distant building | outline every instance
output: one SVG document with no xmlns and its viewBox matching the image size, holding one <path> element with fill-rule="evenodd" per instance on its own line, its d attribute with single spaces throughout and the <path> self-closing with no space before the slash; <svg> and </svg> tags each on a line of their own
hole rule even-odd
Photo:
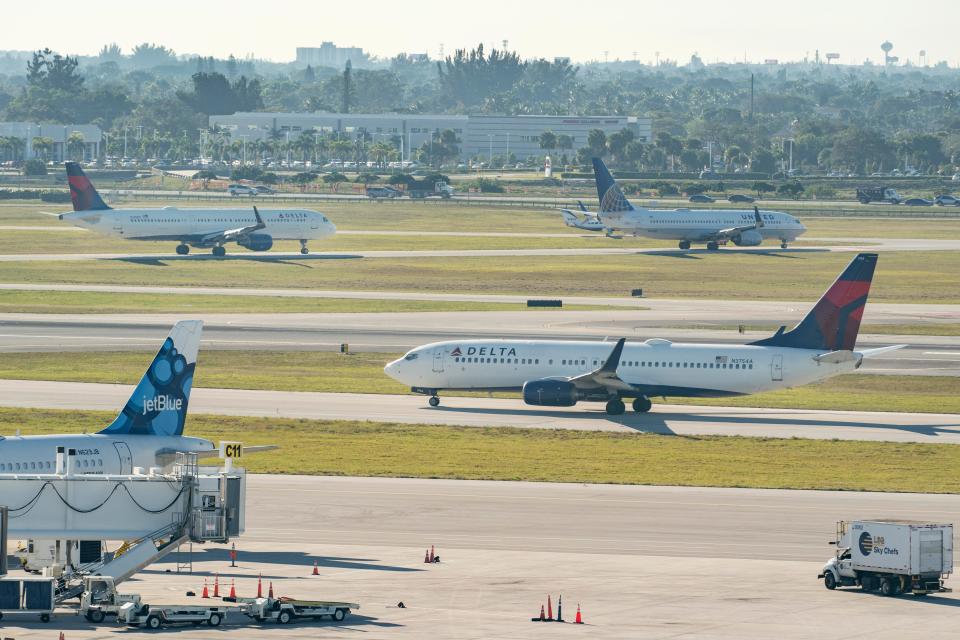
<svg viewBox="0 0 960 640">
<path fill-rule="evenodd" d="M 330 42 L 323 42 L 320 47 L 297 47 L 296 52 L 296 63 L 301 66 L 343 68 L 348 60 L 354 67 L 367 63 L 368 57 L 361 47 L 339 47 Z"/>
<path fill-rule="evenodd" d="M 99 157 L 102 132 L 98 126 L 87 124 L 70 124 L 64 125 L 21 122 L 0 122 L 0 137 L 22 139 L 23 148 L 16 155 L 16 159 L 23 160 L 40 157 L 57 162 L 65 161 L 69 157 L 67 141 L 72 133 L 77 132 L 84 137 L 84 159 L 89 160 Z M 42 151 L 34 148 L 35 138 L 47 138 L 52 140 L 52 149 Z M 9 148 L 0 148 L 0 158 L 12 161 L 14 155 Z"/>
<path fill-rule="evenodd" d="M 376 139 L 381 136 L 388 140 L 396 136 L 402 139 L 405 157 L 431 139 L 431 133 L 452 129 L 461 141 L 461 159 L 515 154 L 516 158 L 541 157 L 548 154 L 573 154 L 578 149 L 587 145 L 587 138 L 591 129 L 600 129 L 608 135 L 626 128 L 632 130 L 637 140 L 644 143 L 652 142 L 652 119 L 627 116 L 551 116 L 427 115 L 396 114 L 272 113 L 253 112 L 209 117 L 209 123 L 230 131 L 232 139 L 250 142 L 269 138 L 273 135 L 288 136 L 293 139 L 304 133 L 339 133 L 349 139 L 364 131 Z M 547 131 L 571 137 L 570 149 L 543 150 L 540 146 L 540 135 Z"/>
</svg>

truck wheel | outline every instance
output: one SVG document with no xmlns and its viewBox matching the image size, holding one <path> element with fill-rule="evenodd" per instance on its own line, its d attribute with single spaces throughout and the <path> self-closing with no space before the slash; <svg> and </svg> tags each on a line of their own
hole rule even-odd
<svg viewBox="0 0 960 640">
<path fill-rule="evenodd" d="M 155 615 L 150 615 L 146 620 L 146 626 L 150 629 L 155 630 L 160 628 L 162 623 L 160 618 Z"/>
<path fill-rule="evenodd" d="M 278 624 L 288 624 L 292 621 L 292 616 L 289 611 L 281 611 L 278 616 Z"/>
<path fill-rule="evenodd" d="M 867 575 L 860 577 L 860 585 L 862 590 L 866 592 L 870 592 L 876 589 L 874 580 L 873 576 Z"/>
<path fill-rule="evenodd" d="M 885 578 L 881 582 L 880 590 L 882 595 L 890 597 L 897 595 L 898 591 L 899 591 L 898 586 L 893 580 Z"/>
<path fill-rule="evenodd" d="M 836 580 L 832 571 L 828 571 L 824 576 L 824 583 L 825 587 L 829 590 L 834 590 L 837 585 Z"/>
<path fill-rule="evenodd" d="M 221 623 L 221 616 L 217 613 L 213 613 L 208 620 L 208 625 L 212 627 L 218 627 Z"/>
<path fill-rule="evenodd" d="M 342 621 L 345 617 L 346 613 L 344 609 L 336 609 L 332 617 L 333 620 L 338 622 Z"/>
<path fill-rule="evenodd" d="M 95 609 L 88 612 L 87 619 L 92 623 L 97 624 L 101 623 L 104 619 L 105 615 L 103 611 L 98 609 Z"/>
</svg>

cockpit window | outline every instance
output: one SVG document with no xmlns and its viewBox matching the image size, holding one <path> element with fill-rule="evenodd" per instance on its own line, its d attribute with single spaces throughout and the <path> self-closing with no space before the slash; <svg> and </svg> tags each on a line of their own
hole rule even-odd
<svg viewBox="0 0 960 640">
<path fill-rule="evenodd" d="M 411 361 L 416 359 L 420 356 L 419 355 L 418 353 L 408 353 L 408 354 L 404 356 L 404 360 L 407 361 Z"/>
</svg>

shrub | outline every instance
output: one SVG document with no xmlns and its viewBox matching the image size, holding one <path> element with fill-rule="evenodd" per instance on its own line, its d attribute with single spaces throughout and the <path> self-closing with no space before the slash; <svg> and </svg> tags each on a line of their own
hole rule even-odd
<svg viewBox="0 0 960 640">
<path fill-rule="evenodd" d="M 47 170 L 46 165 L 43 160 L 37 159 L 26 160 L 23 166 L 23 175 L 28 176 L 40 176 L 47 175 Z"/>
</svg>

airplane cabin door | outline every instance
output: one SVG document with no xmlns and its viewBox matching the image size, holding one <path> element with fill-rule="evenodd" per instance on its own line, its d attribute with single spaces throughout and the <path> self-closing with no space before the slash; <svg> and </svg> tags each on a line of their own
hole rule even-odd
<svg viewBox="0 0 960 640">
<path fill-rule="evenodd" d="M 131 474 L 133 466 L 132 455 L 128 445 L 124 442 L 114 442 L 114 445 L 117 451 L 120 461 L 120 475 Z"/>
<path fill-rule="evenodd" d="M 771 364 L 771 377 L 773 381 L 783 381 L 783 356 L 779 354 L 773 356 Z"/>
<path fill-rule="evenodd" d="M 444 353 L 442 348 L 439 348 L 434 351 L 433 370 L 434 372 L 441 373 L 444 371 Z"/>
</svg>

